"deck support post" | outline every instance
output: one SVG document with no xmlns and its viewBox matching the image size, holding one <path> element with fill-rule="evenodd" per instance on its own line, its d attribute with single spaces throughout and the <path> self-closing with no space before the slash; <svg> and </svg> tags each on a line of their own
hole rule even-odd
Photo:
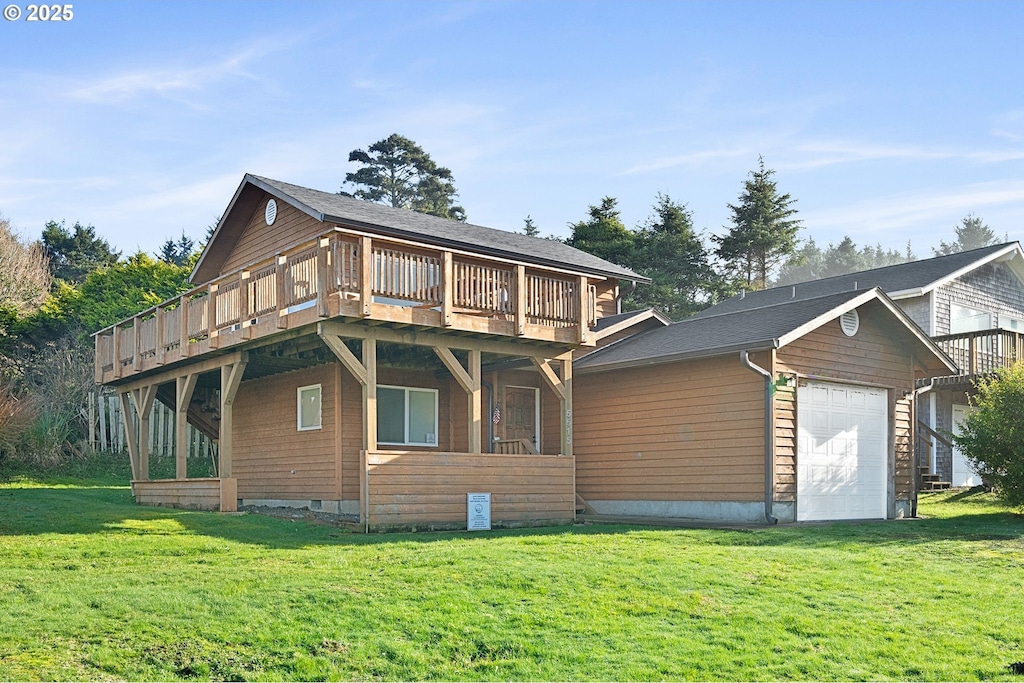
<svg viewBox="0 0 1024 683">
<path fill-rule="evenodd" d="M 138 442 L 131 415 L 132 411 L 130 398 L 131 392 L 125 391 L 121 391 L 119 395 L 121 410 L 121 414 L 125 432 L 126 444 L 128 448 L 133 480 L 138 480 L 140 475 L 138 446 Z"/>
<path fill-rule="evenodd" d="M 556 359 L 560 366 L 560 376 L 550 367 L 548 360 L 534 357 L 531 360 L 547 384 L 559 399 L 560 413 L 561 454 L 565 456 L 573 456 L 572 435 L 572 353 L 561 354 Z"/>
<path fill-rule="evenodd" d="M 189 374 L 176 378 L 175 442 L 176 466 L 176 479 L 180 480 L 187 479 L 187 461 L 189 446 L 187 439 L 187 415 L 198 377 L 198 373 L 194 372 Z"/>
<path fill-rule="evenodd" d="M 237 510 L 237 481 L 233 478 L 232 465 L 232 455 L 233 403 L 247 364 L 247 354 L 243 353 L 239 361 L 221 366 L 220 416 L 218 447 L 218 474 L 221 484 L 220 512 L 233 512 Z"/>
<path fill-rule="evenodd" d="M 149 458 L 150 454 L 149 433 L 150 418 L 157 392 L 157 384 L 153 384 L 138 388 L 131 391 L 139 426 L 136 447 L 137 471 L 133 468 L 135 479 L 141 481 L 149 481 Z M 130 432 L 129 423 L 125 422 L 126 431 Z"/>
</svg>

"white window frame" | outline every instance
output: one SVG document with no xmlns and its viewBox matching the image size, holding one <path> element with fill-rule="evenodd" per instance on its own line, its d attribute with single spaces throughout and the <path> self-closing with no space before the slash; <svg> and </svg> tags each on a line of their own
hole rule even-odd
<svg viewBox="0 0 1024 683">
<path fill-rule="evenodd" d="M 439 389 L 378 384 L 378 389 L 383 388 L 387 389 L 400 390 L 404 392 L 404 442 L 383 441 L 379 439 L 379 426 L 378 429 L 378 444 L 392 446 L 420 446 L 438 448 L 439 398 Z M 432 393 L 434 397 L 433 431 L 434 437 L 434 443 L 412 442 L 409 438 L 410 421 L 409 398 L 410 392 Z"/>
<path fill-rule="evenodd" d="M 999 328 L 1001 329 L 1018 332 L 1024 332 L 1024 320 L 1023 318 L 1007 314 L 999 314 Z"/>
<path fill-rule="evenodd" d="M 296 395 L 297 397 L 297 431 L 312 431 L 322 429 L 322 388 L 321 384 L 298 386 Z M 319 409 L 317 417 L 317 424 L 305 426 L 302 423 L 302 403 L 303 393 L 315 389 L 319 397 L 318 401 Z"/>
</svg>

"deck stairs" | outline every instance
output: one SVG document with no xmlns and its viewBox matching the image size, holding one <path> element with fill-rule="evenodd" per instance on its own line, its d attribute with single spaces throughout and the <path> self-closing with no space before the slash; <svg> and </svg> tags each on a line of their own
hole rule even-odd
<svg viewBox="0 0 1024 683">
<path fill-rule="evenodd" d="M 920 491 L 933 491 L 950 489 L 952 485 L 950 481 L 941 481 L 941 475 L 930 473 L 928 467 L 919 467 Z"/>
<path fill-rule="evenodd" d="M 201 388 L 196 388 L 187 415 L 187 421 L 200 432 L 216 443 L 219 439 L 219 429 L 220 417 L 216 390 L 205 390 Z M 175 410 L 175 389 L 173 383 L 161 384 L 157 391 L 156 399 L 172 410 Z"/>
</svg>

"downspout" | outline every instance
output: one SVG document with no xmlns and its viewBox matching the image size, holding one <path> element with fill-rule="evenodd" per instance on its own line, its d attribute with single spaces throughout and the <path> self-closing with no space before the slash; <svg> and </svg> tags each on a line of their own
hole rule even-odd
<svg viewBox="0 0 1024 683">
<path fill-rule="evenodd" d="M 762 376 L 765 380 L 765 412 L 764 416 L 765 432 L 765 480 L 764 513 L 766 524 L 777 524 L 778 520 L 772 513 L 774 486 L 774 439 L 772 397 L 772 384 L 773 378 L 771 373 L 750 361 L 748 351 L 744 350 L 740 352 L 740 362 L 745 367 Z"/>
<path fill-rule="evenodd" d="M 914 462 L 912 483 L 911 517 L 916 518 L 917 514 L 919 487 L 920 468 L 916 454 L 918 438 L 915 438 L 913 448 L 913 464 Z M 915 422 L 917 421 L 918 400 L 919 396 L 933 389 L 935 383 L 934 378 L 930 378 L 927 385 L 914 389 L 912 393 L 914 401 L 913 410 L 913 414 Z M 932 453 L 936 448 L 934 439 L 932 439 Z M 913 426 L 916 432 L 917 427 L 916 422 Z"/>
<path fill-rule="evenodd" d="M 637 286 L 637 281 L 631 279 L 629 289 L 625 292 L 620 291 L 619 295 L 615 298 L 616 306 L 616 314 L 622 314 L 622 299 L 627 296 L 629 296 L 636 290 Z"/>
</svg>

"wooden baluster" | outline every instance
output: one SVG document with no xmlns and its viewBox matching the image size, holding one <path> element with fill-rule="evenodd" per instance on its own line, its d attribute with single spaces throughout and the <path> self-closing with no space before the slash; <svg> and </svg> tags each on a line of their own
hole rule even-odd
<svg viewBox="0 0 1024 683">
<path fill-rule="evenodd" d="M 276 326 L 279 329 L 286 329 L 288 325 L 287 314 L 286 283 L 285 285 L 287 258 L 280 254 L 276 254 L 276 271 L 275 275 L 276 283 L 276 297 L 274 309 L 277 321 Z"/>
</svg>

